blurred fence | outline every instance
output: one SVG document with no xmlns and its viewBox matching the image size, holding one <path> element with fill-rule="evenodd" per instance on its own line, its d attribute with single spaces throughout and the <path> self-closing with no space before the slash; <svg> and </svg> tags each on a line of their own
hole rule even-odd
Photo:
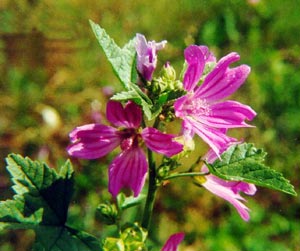
<svg viewBox="0 0 300 251">
<path fill-rule="evenodd" d="M 2 49 L 4 54 L 4 71 L 11 67 L 19 67 L 23 69 L 27 69 L 44 68 L 49 78 L 56 72 L 58 68 L 67 65 L 70 55 L 76 51 L 76 47 L 71 39 L 50 39 L 45 37 L 43 33 L 34 30 L 30 33 L 16 33 L 4 34 L 0 35 L 0 39 L 3 41 L 4 45 Z"/>
</svg>

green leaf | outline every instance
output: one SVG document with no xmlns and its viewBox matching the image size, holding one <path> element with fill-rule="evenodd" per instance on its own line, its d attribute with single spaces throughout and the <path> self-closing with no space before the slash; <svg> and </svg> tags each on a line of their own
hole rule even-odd
<svg viewBox="0 0 300 251">
<path fill-rule="evenodd" d="M 126 101 L 131 100 L 135 102 L 137 104 L 141 106 L 142 106 L 143 111 L 148 119 L 149 120 L 153 119 L 155 115 L 156 114 L 151 111 L 152 106 L 153 105 L 149 104 L 149 98 L 145 99 L 139 95 L 139 93 L 134 89 L 131 90 L 118 93 L 111 97 L 112 100 L 121 101 Z M 143 95 L 145 95 L 144 93 Z M 151 100 L 150 101 L 151 103 Z"/>
<path fill-rule="evenodd" d="M 62 251 L 73 250 L 83 250 L 90 251 L 99 250 L 100 246 L 95 244 L 98 241 L 93 237 L 82 232 L 68 227 L 67 222 L 68 208 L 73 192 L 73 169 L 71 164 L 68 160 L 61 168 L 58 174 L 55 169 L 49 167 L 45 164 L 14 154 L 10 154 L 6 159 L 8 172 L 11 174 L 11 179 L 13 183 L 13 189 L 16 193 L 12 200 L 0 201 L 0 229 L 34 229 L 37 235 L 37 241 L 35 245 L 35 250 L 53 251 L 58 250 Z M 69 248 L 77 245 L 80 249 Z M 92 244 L 84 243 L 93 240 Z"/>
<path fill-rule="evenodd" d="M 19 155 L 11 154 L 6 159 L 7 165 L 7 169 L 11 175 L 14 185 L 12 187 L 16 194 L 13 201 L 9 200 L 0 204 L 0 218 L 2 222 L 6 222 L 6 219 L 11 219 L 15 225 L 19 222 L 21 223 L 62 225 L 66 222 L 68 207 L 73 191 L 73 168 L 68 160 L 61 169 L 59 174 L 53 169 L 47 166 L 46 164 L 31 160 L 28 158 L 24 158 Z M 12 210 L 16 213 L 11 214 Z"/>
<path fill-rule="evenodd" d="M 131 84 L 131 90 L 133 90 L 139 98 L 138 97 L 137 103 L 142 106 L 144 113 L 148 119 L 149 120 L 153 119 L 155 116 L 156 115 L 152 112 L 153 104 L 150 98 L 144 93 L 142 91 L 138 86 L 133 84 L 132 86 Z"/>
<path fill-rule="evenodd" d="M 296 196 L 297 195 L 293 187 L 288 180 L 284 178 L 282 174 L 268 167 L 263 164 L 266 153 L 262 149 L 258 149 L 253 146 L 253 144 L 245 143 L 232 146 L 225 152 L 221 155 L 221 159 L 217 159 L 213 164 L 206 163 L 211 173 L 221 178 L 226 180 L 237 181 L 243 181 L 257 185 L 281 191 L 282 192 Z"/>
<path fill-rule="evenodd" d="M 95 35 L 97 39 L 107 58 L 111 64 L 113 68 L 115 73 L 122 83 L 127 90 L 130 90 L 130 83 L 136 80 L 137 77 L 135 67 L 136 67 L 135 56 L 136 58 L 135 42 L 135 38 L 131 40 L 121 49 L 114 41 L 106 32 L 106 31 L 97 24 L 90 20 L 90 24 Z"/>
<path fill-rule="evenodd" d="M 142 106 L 144 112 L 147 118 L 150 120 L 155 116 L 151 110 L 153 105 L 151 100 L 149 98 L 136 84 L 137 78 L 136 61 L 135 38 L 131 40 L 121 49 L 114 41 L 106 32 L 106 31 L 97 24 L 90 20 L 90 24 L 97 39 L 107 58 L 111 64 L 116 75 L 124 86 L 128 92 L 123 92 L 114 96 L 113 99 L 122 101 L 131 100 Z"/>
<path fill-rule="evenodd" d="M 134 101 L 137 103 L 138 103 L 140 99 L 139 95 L 133 90 L 129 90 L 131 91 L 125 91 L 118 93 L 117 93 L 111 97 L 111 100 L 120 101 L 136 100 Z"/>
<path fill-rule="evenodd" d="M 72 228 L 68 227 L 44 226 L 40 226 L 36 231 L 36 241 L 33 248 L 34 251 L 48 250 L 55 251 L 70 251 L 68 250 L 77 251 L 100 251 L 103 249 L 99 245 L 98 241 L 92 236 L 84 232 L 76 230 Z"/>
</svg>

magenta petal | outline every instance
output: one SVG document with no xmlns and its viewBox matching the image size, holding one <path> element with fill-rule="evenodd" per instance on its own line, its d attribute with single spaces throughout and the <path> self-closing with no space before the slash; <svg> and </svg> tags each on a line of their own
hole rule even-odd
<svg viewBox="0 0 300 251">
<path fill-rule="evenodd" d="M 233 52 L 224 57 L 220 59 L 214 68 L 206 77 L 202 85 L 198 88 L 197 93 L 197 95 L 201 96 L 201 97 L 212 90 L 218 86 L 220 81 L 224 78 L 225 73 L 228 69 L 229 64 L 239 60 L 240 58 L 238 54 Z"/>
<path fill-rule="evenodd" d="M 165 244 L 162 249 L 162 251 L 177 251 L 178 249 L 179 244 L 183 241 L 185 234 L 181 232 L 179 233 L 178 233 L 171 235 Z"/>
<path fill-rule="evenodd" d="M 109 121 L 114 125 L 118 127 L 133 128 L 138 128 L 140 125 L 142 118 L 142 113 L 141 109 L 138 105 L 133 102 L 129 102 L 125 105 L 124 109 L 121 103 L 116 101 L 109 101 L 107 105 L 106 115 L 108 120 Z"/>
<path fill-rule="evenodd" d="M 223 99 L 229 96 L 233 93 L 244 83 L 250 72 L 250 67 L 246 65 L 242 65 L 232 69 L 228 69 L 222 73 L 222 71 L 212 71 L 206 78 L 202 86 L 199 87 L 195 93 L 195 97 L 201 97 L 209 102 L 213 102 L 217 100 Z M 213 74 L 217 74 L 214 77 Z M 211 78 L 211 81 L 207 80 Z"/>
<path fill-rule="evenodd" d="M 254 184 L 250 184 L 245 182 L 235 182 L 237 183 L 233 186 L 232 187 L 233 192 L 237 193 L 241 191 L 242 192 L 248 195 L 254 195 L 256 193 L 257 189 L 255 185 Z"/>
<path fill-rule="evenodd" d="M 180 97 L 174 102 L 174 104 L 175 116 L 177 117 L 184 118 L 185 114 L 184 109 L 184 105 L 187 101 L 188 103 L 188 95 L 184 95 Z"/>
<path fill-rule="evenodd" d="M 215 57 L 211 51 L 208 50 L 210 49 L 206 46 L 201 45 L 197 47 L 201 48 L 200 49 L 204 57 L 205 61 L 205 63 L 207 63 L 216 62 L 216 58 Z"/>
<path fill-rule="evenodd" d="M 148 45 L 147 46 L 147 41 L 144 35 L 140 34 L 136 34 L 136 50 L 138 55 L 145 55 L 147 51 Z M 142 63 L 141 61 L 140 63 Z"/>
<path fill-rule="evenodd" d="M 211 128 L 203 124 L 202 123 L 191 118 L 186 118 L 185 122 L 190 124 L 190 127 L 194 129 L 192 130 L 207 143 L 219 157 L 223 149 L 228 147 L 228 145 L 236 141 L 237 140 L 233 138 L 226 135 L 226 132 L 213 128 Z"/>
<path fill-rule="evenodd" d="M 192 91 L 195 87 L 199 81 L 203 72 L 205 65 L 205 60 L 201 50 L 198 46 L 194 45 L 191 45 L 185 49 L 184 54 L 185 59 L 188 65 L 187 69 L 184 75 L 183 83 L 185 90 L 190 91 Z"/>
<path fill-rule="evenodd" d="M 154 128 L 153 128 L 148 127 L 143 130 L 141 135 L 144 140 L 147 147 L 153 151 L 166 155 L 168 157 L 170 157 L 176 154 L 177 154 L 183 150 L 183 145 L 175 141 L 174 140 L 175 136 L 170 134 L 165 134 Z"/>
<path fill-rule="evenodd" d="M 151 41 L 147 42 L 146 37 L 141 34 L 137 34 L 136 37 L 136 41 L 137 61 L 137 68 L 138 72 L 142 75 L 145 80 L 150 81 L 152 80 L 152 76 L 157 64 L 157 51 L 163 49 L 165 45 L 168 42 L 164 41 L 157 43 L 155 41 Z"/>
<path fill-rule="evenodd" d="M 246 200 L 239 195 L 239 191 L 249 195 L 254 195 L 256 191 L 255 185 L 244 182 L 234 181 L 229 181 L 223 180 L 211 174 L 206 176 L 205 175 L 206 181 L 201 185 L 211 192 L 220 197 L 226 200 L 232 204 L 237 210 L 243 220 L 248 221 L 250 217 L 249 214 L 249 209 L 241 202 Z M 217 156 L 211 149 L 204 157 L 208 163 L 212 163 L 216 160 Z M 208 172 L 207 166 L 203 165 L 201 169 L 202 172 Z M 221 153 L 225 150 L 224 148 Z"/>
<path fill-rule="evenodd" d="M 120 139 L 116 132 L 118 131 L 114 128 L 109 126 L 98 124 L 90 124 L 78 127 L 77 127 L 69 134 L 71 141 L 71 145 L 67 149 L 69 155 L 85 159 L 94 159 L 99 158 L 104 156 L 110 152 L 116 147 L 120 144 Z"/>
<path fill-rule="evenodd" d="M 148 166 L 145 155 L 142 149 L 138 148 L 132 148 L 132 149 L 121 152 L 112 162 L 109 167 L 109 191 L 114 197 L 118 194 L 122 188 L 130 188 L 134 192 L 134 196 L 137 197 L 142 189 L 144 185 L 146 177 Z"/>
<path fill-rule="evenodd" d="M 248 106 L 235 101 L 225 101 L 223 102 L 214 104 L 210 106 L 210 114 L 205 116 L 205 115 L 200 116 L 202 121 L 203 119 L 203 123 L 209 126 L 217 128 L 228 128 L 247 127 L 251 127 L 245 123 L 245 120 L 252 120 L 256 116 L 256 112 L 252 108 Z"/>
<path fill-rule="evenodd" d="M 250 217 L 249 214 L 249 209 L 241 202 L 245 200 L 245 199 L 238 194 L 233 191 L 230 186 L 223 186 L 221 181 L 221 183 L 218 182 L 218 178 L 213 176 L 214 175 L 207 175 L 206 177 L 205 175 L 206 181 L 201 185 L 211 192 L 216 195 L 226 200 L 234 206 L 240 215 L 243 220 L 248 221 Z"/>
</svg>

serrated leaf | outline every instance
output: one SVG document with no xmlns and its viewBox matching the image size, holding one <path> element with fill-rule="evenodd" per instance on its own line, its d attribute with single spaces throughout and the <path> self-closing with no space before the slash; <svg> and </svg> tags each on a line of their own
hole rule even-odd
<svg viewBox="0 0 300 251">
<path fill-rule="evenodd" d="M 101 251 L 102 249 L 99 244 L 97 240 L 92 236 L 84 232 L 76 230 L 70 227 L 40 226 L 36 232 L 36 241 L 33 248 L 34 251 L 48 250 L 55 251 L 70 251 L 68 250 L 77 251 Z"/>
<path fill-rule="evenodd" d="M 136 91 L 132 90 L 130 91 L 125 91 L 118 93 L 117 93 L 111 97 L 111 100 L 120 101 L 136 100 L 136 102 L 139 102 L 140 98 L 138 94 L 137 95 Z"/>
<path fill-rule="evenodd" d="M 141 105 L 144 113 L 148 119 L 148 120 L 152 120 L 154 117 L 155 116 L 152 111 L 153 105 L 153 104 L 150 98 L 144 93 L 142 91 L 138 86 L 133 84 L 133 85 L 130 86 L 131 90 L 133 90 L 138 96 L 139 97 L 137 101 L 138 104 Z"/>
<path fill-rule="evenodd" d="M 122 83 L 127 90 L 131 90 L 129 86 L 132 81 L 136 80 L 135 59 L 136 54 L 135 45 L 135 38 L 131 40 L 121 49 L 114 41 L 106 32 L 106 31 L 97 24 L 90 20 L 90 24 L 95 35 L 97 39 L 107 58 L 111 64 L 115 73 Z"/>
<path fill-rule="evenodd" d="M 156 114 L 151 111 L 152 106 L 139 95 L 136 91 L 137 90 L 131 90 L 118 93 L 111 97 L 112 100 L 121 101 L 126 101 L 131 100 L 142 107 L 144 113 L 148 119 L 149 120 L 153 119 L 153 118 L 155 115 Z"/>
<path fill-rule="evenodd" d="M 144 112 L 146 116 L 149 120 L 153 119 L 154 115 L 151 110 L 153 105 L 152 102 L 146 94 L 135 84 L 137 80 L 138 75 L 136 69 L 136 59 L 135 38 L 131 40 L 121 49 L 114 41 L 106 32 L 106 31 L 97 24 L 90 20 L 90 24 L 96 37 L 108 60 L 111 64 L 116 75 L 120 80 L 128 92 L 123 92 L 118 95 L 118 94 L 113 97 L 114 100 L 121 100 L 125 101 L 127 96 L 131 101 L 133 99 L 137 104 L 141 105 Z"/>
<path fill-rule="evenodd" d="M 28 158 L 24 158 L 19 155 L 11 154 L 6 159 L 8 172 L 12 175 L 13 189 L 16 193 L 14 200 L 10 200 L 0 203 L 0 221 L 9 223 L 7 219 L 11 220 L 15 227 L 18 222 L 21 224 L 45 224 L 60 225 L 66 222 L 68 207 L 73 191 L 73 170 L 69 160 L 61 169 L 61 173 L 59 174 L 53 169 L 49 168 L 46 164 L 31 160 Z M 6 228 L 9 224 L 5 224 Z"/>
<path fill-rule="evenodd" d="M 221 155 L 221 159 L 217 159 L 213 164 L 207 164 L 210 171 L 214 175 L 226 180 L 239 181 L 243 181 L 257 185 L 281 191 L 282 192 L 293 195 L 297 195 L 293 187 L 288 180 L 284 178 L 282 174 L 268 167 L 263 164 L 266 153 L 262 149 L 258 149 L 253 146 L 253 144 L 244 143 L 232 146 L 225 152 Z"/>
<path fill-rule="evenodd" d="M 11 179 L 14 184 L 13 189 L 16 193 L 12 200 L 0 201 L 0 229 L 33 229 L 37 234 L 37 242 L 35 245 L 35 250 L 52 251 L 60 250 L 61 251 L 75 250 L 77 249 L 69 249 L 70 245 L 77 245 L 82 248 L 77 250 L 81 250 L 94 251 L 99 250 L 99 244 L 96 249 L 94 243 L 89 250 L 79 243 L 86 241 L 86 237 L 93 238 L 93 243 L 98 242 L 95 238 L 67 226 L 67 217 L 69 204 L 73 193 L 73 169 L 69 160 L 63 165 L 58 173 L 53 169 L 42 163 L 14 154 L 10 154 L 6 159 L 7 165 L 7 169 L 11 175 Z M 63 245 L 56 246 L 56 243 L 66 243 Z M 90 245 L 86 244 L 87 248 Z"/>
</svg>

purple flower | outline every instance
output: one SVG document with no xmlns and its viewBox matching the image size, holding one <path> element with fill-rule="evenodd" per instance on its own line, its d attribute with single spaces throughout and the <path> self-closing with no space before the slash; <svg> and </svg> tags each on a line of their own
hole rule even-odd
<svg viewBox="0 0 300 251">
<path fill-rule="evenodd" d="M 189 129 L 192 133 L 196 133 L 220 156 L 220 150 L 237 140 L 226 135 L 227 128 L 250 127 L 250 125 L 246 124 L 244 120 L 252 120 L 256 114 L 251 108 L 238 102 L 229 100 L 225 101 L 222 100 L 235 92 L 245 81 L 250 71 L 250 67 L 246 65 L 241 65 L 234 68 L 229 68 L 230 64 L 239 60 L 239 55 L 233 52 L 222 58 L 218 61 L 213 69 L 205 76 L 202 75 L 206 64 L 214 62 L 215 58 L 205 46 L 200 46 L 192 45 L 185 49 L 184 54 L 187 65 L 187 69 L 184 75 L 183 84 L 187 94 L 176 100 L 174 105 L 175 111 L 175 115 L 184 120 L 184 127 Z M 199 87 L 198 83 L 203 81 Z"/>
<path fill-rule="evenodd" d="M 128 102 L 124 108 L 121 103 L 114 101 L 108 101 L 106 114 L 108 121 L 116 127 L 100 124 L 88 124 L 75 128 L 70 134 L 71 145 L 67 149 L 68 153 L 73 156 L 85 159 L 96 159 L 104 156 L 109 153 L 119 145 L 121 149 L 121 153 L 116 156 L 109 166 L 109 190 L 112 195 L 116 196 L 122 188 L 129 188 L 133 190 L 134 196 L 138 196 L 144 184 L 147 172 L 148 166 L 145 154 L 141 147 L 143 142 L 151 150 L 165 155 L 170 157 L 182 151 L 183 146 L 179 143 L 174 141 L 175 135 L 165 134 L 154 128 L 147 127 L 143 129 L 140 128 L 142 117 L 142 112 L 139 106 L 132 102 Z"/>
<path fill-rule="evenodd" d="M 162 249 L 162 251 L 176 251 L 178 250 L 178 246 L 182 241 L 184 238 L 184 233 L 177 233 L 172 235 L 171 235 L 165 244 Z"/>
<path fill-rule="evenodd" d="M 150 81 L 152 80 L 152 75 L 156 67 L 157 61 L 157 51 L 163 49 L 167 41 L 163 41 L 159 43 L 157 43 L 154 41 L 148 41 L 147 43 L 146 37 L 141 34 L 137 34 L 136 37 L 137 43 L 136 41 L 137 61 L 137 69 L 138 71 L 145 80 Z"/>
<path fill-rule="evenodd" d="M 211 174 L 205 176 L 204 181 L 201 185 L 214 194 L 226 200 L 234 206 L 240 215 L 243 220 L 248 221 L 250 217 L 249 214 L 249 209 L 242 202 L 246 200 L 238 192 L 242 192 L 248 195 L 254 195 L 256 192 L 256 187 L 255 185 L 244 182 L 230 181 L 226 181 L 219 178 Z M 216 160 L 217 156 L 211 149 L 207 154 L 205 158 L 208 163 L 212 163 Z M 201 169 L 202 172 L 208 172 L 208 169 L 204 164 Z"/>
</svg>

